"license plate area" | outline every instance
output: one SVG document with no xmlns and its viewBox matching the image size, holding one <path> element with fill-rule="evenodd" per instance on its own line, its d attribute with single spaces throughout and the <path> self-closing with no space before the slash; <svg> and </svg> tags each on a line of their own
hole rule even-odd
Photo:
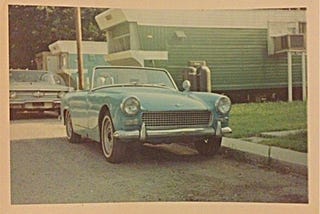
<svg viewBox="0 0 320 214">
<path fill-rule="evenodd" d="M 31 104 L 33 105 L 31 106 L 36 107 L 44 107 L 45 105 L 45 103 L 41 102 L 36 102 Z"/>
<path fill-rule="evenodd" d="M 45 109 L 52 108 L 53 104 L 50 102 L 34 102 L 30 103 L 26 103 L 25 106 L 26 109 Z"/>
</svg>

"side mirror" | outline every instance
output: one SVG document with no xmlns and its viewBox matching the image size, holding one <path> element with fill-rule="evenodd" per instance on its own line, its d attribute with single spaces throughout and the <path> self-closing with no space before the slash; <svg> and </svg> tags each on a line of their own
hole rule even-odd
<svg viewBox="0 0 320 214">
<path fill-rule="evenodd" d="M 191 84 L 189 80 L 184 80 L 182 84 L 182 86 L 185 92 L 186 91 L 190 91 Z"/>
</svg>

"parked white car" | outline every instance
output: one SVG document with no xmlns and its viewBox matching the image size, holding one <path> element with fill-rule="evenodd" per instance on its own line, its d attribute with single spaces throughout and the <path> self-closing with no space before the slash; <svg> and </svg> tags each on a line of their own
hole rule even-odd
<svg viewBox="0 0 320 214">
<path fill-rule="evenodd" d="M 13 117 L 17 112 L 32 111 L 36 111 L 40 112 L 47 111 L 54 111 L 60 114 L 60 106 L 61 98 L 68 92 L 73 90 L 73 88 L 67 86 L 65 82 L 61 76 L 55 73 L 47 71 L 31 70 L 9 70 L 10 84 L 10 100 L 9 98 L 10 106 L 10 113 Z"/>
</svg>

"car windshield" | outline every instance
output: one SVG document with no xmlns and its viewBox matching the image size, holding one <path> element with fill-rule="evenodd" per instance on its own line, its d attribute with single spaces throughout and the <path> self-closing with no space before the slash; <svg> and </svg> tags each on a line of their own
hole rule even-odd
<svg viewBox="0 0 320 214">
<path fill-rule="evenodd" d="M 173 89 L 177 89 L 172 79 L 166 71 L 162 70 L 151 69 L 141 68 L 124 68 L 120 67 L 116 68 L 108 67 L 99 68 L 101 67 L 95 69 L 92 84 L 92 88 L 102 87 L 107 86 L 147 86 L 164 87 Z"/>
<path fill-rule="evenodd" d="M 9 72 L 10 82 L 10 83 L 19 82 L 37 82 L 48 83 L 52 85 L 66 85 L 62 77 L 57 74 L 51 73 L 52 72 L 40 71 L 23 71 L 25 70 L 20 71 L 16 70 L 17 71 L 12 70 Z"/>
</svg>

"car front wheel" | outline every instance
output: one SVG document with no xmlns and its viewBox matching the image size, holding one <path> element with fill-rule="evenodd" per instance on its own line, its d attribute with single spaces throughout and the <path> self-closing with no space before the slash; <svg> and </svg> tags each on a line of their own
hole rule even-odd
<svg viewBox="0 0 320 214">
<path fill-rule="evenodd" d="M 223 137 L 218 137 L 214 136 L 204 140 L 201 140 L 194 142 L 196 150 L 202 155 L 206 155 L 207 156 L 216 154 L 221 146 L 222 138 Z"/>
<path fill-rule="evenodd" d="M 104 155 L 107 160 L 108 161 L 112 163 L 118 163 L 122 161 L 125 153 L 126 151 L 126 146 L 123 142 L 119 142 L 118 140 L 114 138 L 113 133 L 114 135 L 114 130 L 111 118 L 108 113 L 107 115 L 106 113 L 102 121 L 100 137 L 101 139 L 102 150 Z"/>
<path fill-rule="evenodd" d="M 75 133 L 73 129 L 72 121 L 70 112 L 68 111 L 66 111 L 65 116 L 65 120 L 66 130 L 67 138 L 70 143 L 80 143 L 81 141 L 81 136 Z"/>
</svg>

